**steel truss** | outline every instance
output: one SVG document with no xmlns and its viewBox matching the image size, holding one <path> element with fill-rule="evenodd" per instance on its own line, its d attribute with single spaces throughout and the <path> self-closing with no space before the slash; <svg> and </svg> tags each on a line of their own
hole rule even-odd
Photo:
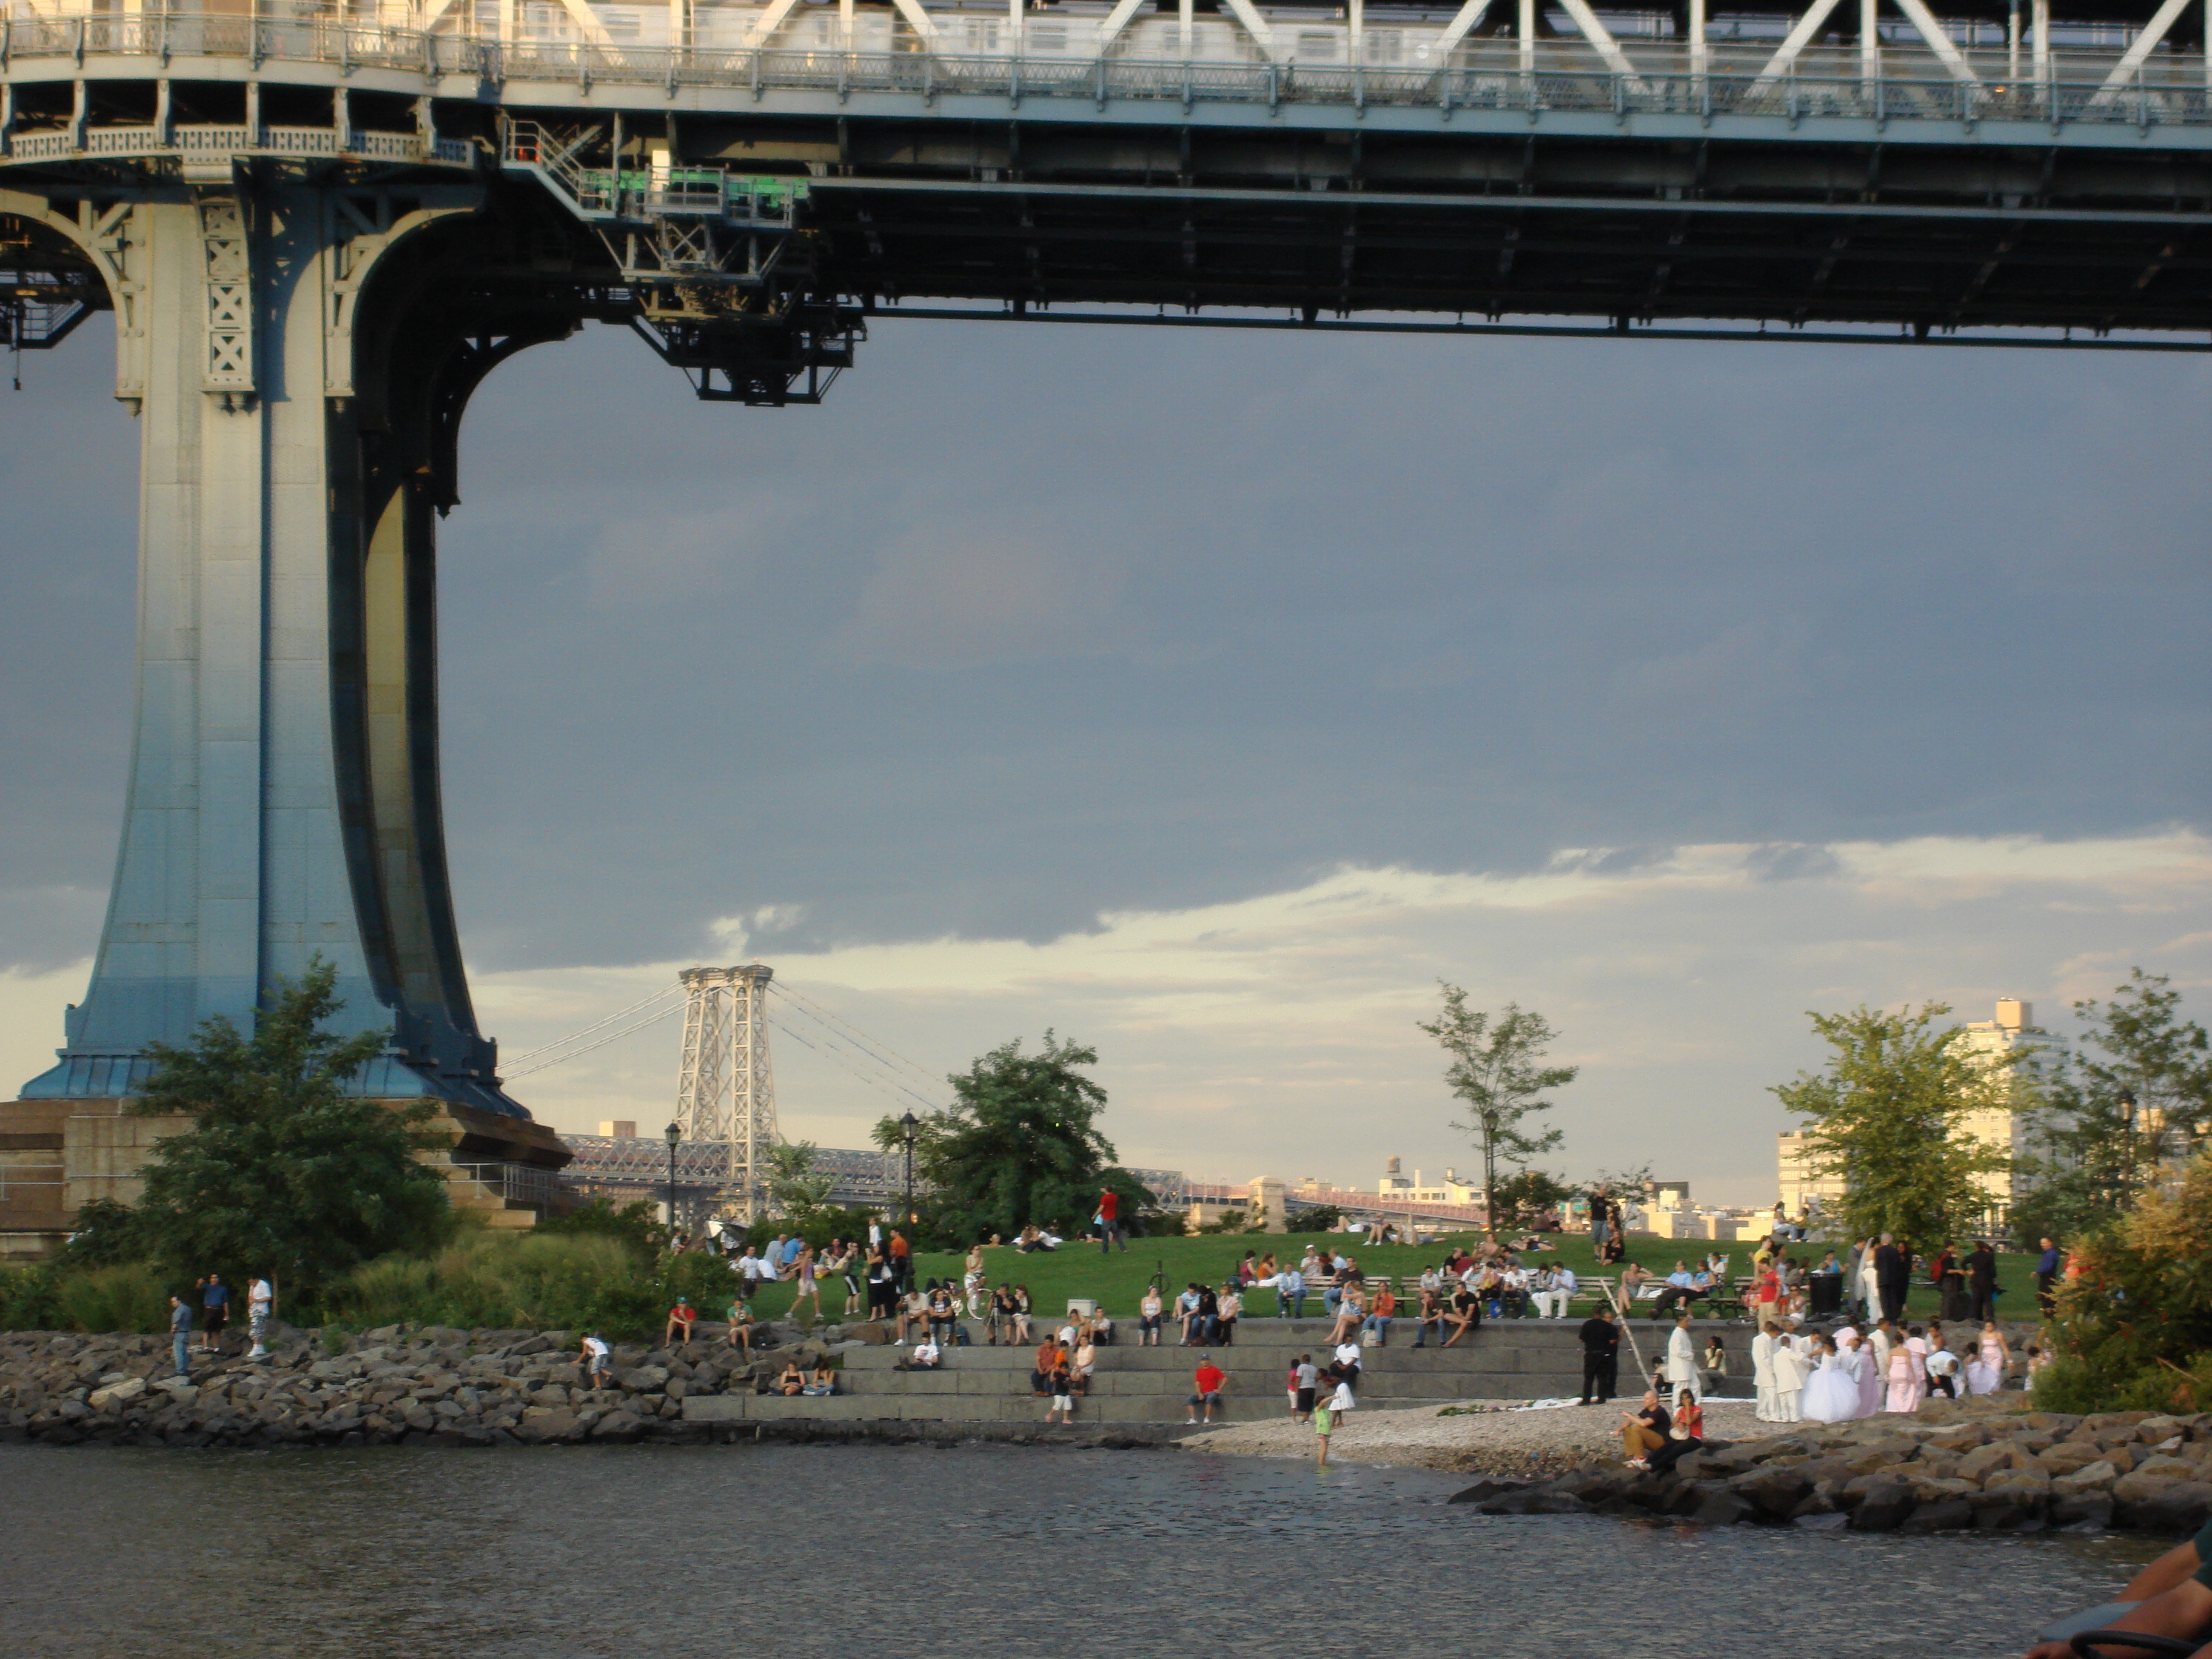
<svg viewBox="0 0 2212 1659">
<path fill-rule="evenodd" d="M 755 964 L 728 968 L 692 968 L 679 975 L 688 993 L 675 1121 L 684 1141 L 707 1144 L 719 1150 L 721 1184 L 749 1224 L 759 1218 L 764 1200 L 769 1153 L 778 1143 L 766 1003 L 772 969 Z"/>
</svg>

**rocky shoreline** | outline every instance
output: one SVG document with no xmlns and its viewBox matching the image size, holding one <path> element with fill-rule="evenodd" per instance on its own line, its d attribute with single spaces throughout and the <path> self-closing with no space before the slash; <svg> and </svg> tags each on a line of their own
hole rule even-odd
<svg viewBox="0 0 2212 1659">
<path fill-rule="evenodd" d="M 2018 1395 L 1928 1403 L 1915 1415 L 1887 1414 L 1836 1425 L 1802 1424 L 1759 1440 L 1710 1445 L 1660 1476 L 1612 1462 L 1537 1481 L 1481 1481 L 1456 1497 L 1487 1514 L 1599 1514 L 1721 1524 L 1745 1523 L 1913 1533 L 2120 1528 L 2162 1534 L 2193 1532 L 2212 1516 L 2212 1414 L 2178 1415 L 2130 1412 L 2076 1415 L 2035 1411 Z"/>
<path fill-rule="evenodd" d="M 249 1361 L 235 1336 L 220 1356 L 196 1356 L 191 1377 L 175 1377 L 169 1340 L 149 1335 L 0 1334 L 0 1440 L 70 1445 L 89 1443 L 161 1446 L 234 1446 L 429 1444 L 462 1446 L 657 1441 L 701 1442 L 737 1436 L 682 1419 L 682 1401 L 690 1395 L 765 1391 L 768 1377 L 793 1358 L 807 1367 L 835 1346 L 836 1327 L 812 1339 L 790 1328 L 768 1353 L 750 1359 L 723 1343 L 694 1342 L 669 1349 L 617 1344 L 611 1355 L 613 1387 L 586 1389 L 573 1333 L 389 1326 L 353 1338 L 285 1330 L 264 1361 Z"/>
</svg>

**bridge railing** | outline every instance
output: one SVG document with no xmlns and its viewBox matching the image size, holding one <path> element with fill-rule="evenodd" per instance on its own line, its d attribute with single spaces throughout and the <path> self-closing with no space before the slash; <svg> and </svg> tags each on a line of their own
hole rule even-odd
<svg viewBox="0 0 2212 1659">
<path fill-rule="evenodd" d="M 2120 52 L 2063 52 L 2027 65 L 2004 52 L 1933 52 L 1886 46 L 1870 70 L 1850 48 L 1805 50 L 1778 70 L 1769 48 L 1711 47 L 1694 64 L 1682 41 L 1619 41 L 1607 61 L 1581 46 L 1489 40 L 1462 46 L 1437 66 L 1206 58 L 1170 61 L 1124 55 L 1018 55 L 914 50 L 839 52 L 766 46 L 749 50 L 617 46 L 571 40 L 497 40 L 308 18 L 271 20 L 146 13 L 0 21 L 0 68 L 64 58 L 77 75 L 87 59 L 105 57 L 301 61 L 480 82 L 629 85 L 900 94 L 935 99 L 1141 100 L 1180 104 L 1310 105 L 1595 114 L 1895 120 L 2096 122 L 2148 127 L 2212 125 L 2203 58 L 2161 50 L 2131 64 Z M 18 134 L 11 143 L 15 160 L 53 135 Z"/>
</svg>

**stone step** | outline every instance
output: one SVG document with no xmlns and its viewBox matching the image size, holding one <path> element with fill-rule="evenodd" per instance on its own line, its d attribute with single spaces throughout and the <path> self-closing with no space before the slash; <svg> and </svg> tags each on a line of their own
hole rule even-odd
<svg viewBox="0 0 2212 1659">
<path fill-rule="evenodd" d="M 1455 1349 L 1369 1348 L 1362 1352 L 1362 1370 L 1368 1376 L 1512 1376 L 1580 1370 L 1579 1349 L 1561 1351 L 1516 1346 L 1464 1346 Z M 1187 1380 L 1198 1365 L 1200 1350 L 1099 1349 L 1097 1370 L 1099 1375 L 1151 1375 Z M 1216 1364 L 1233 1376 L 1265 1374 L 1279 1377 L 1300 1353 L 1313 1353 L 1318 1362 L 1329 1358 L 1325 1347 L 1240 1344 L 1231 1347 L 1206 1350 Z M 1034 1366 L 1034 1350 L 970 1346 L 947 1349 L 943 1363 L 946 1370 L 1010 1377 L 1026 1376 Z M 876 1348 L 846 1351 L 843 1367 L 849 1375 L 905 1375 L 896 1369 L 910 1350 Z"/>
<path fill-rule="evenodd" d="M 683 1401 L 684 1421 L 714 1424 L 799 1419 L 854 1421 L 883 1420 L 961 1422 L 1042 1422 L 1048 1401 L 1024 1395 L 1015 1397 L 954 1395 L 792 1397 L 768 1395 L 692 1396 Z M 1077 1401 L 1077 1423 L 1169 1423 L 1185 1420 L 1188 1408 L 1179 1401 L 1092 1397 Z M 1216 1409 L 1215 1422 L 1263 1421 L 1286 1414 L 1286 1403 L 1279 1394 L 1267 1399 L 1228 1397 Z M 1363 1402 L 1363 1410 L 1406 1409 L 1437 1404 L 1432 1401 L 1396 1400 L 1379 1395 Z"/>
<path fill-rule="evenodd" d="M 1579 1372 L 1534 1371 L 1494 1375 L 1450 1373 L 1423 1376 L 1363 1372 L 1361 1394 L 1441 1403 L 1460 1399 L 1547 1397 L 1579 1389 Z M 942 1370 L 934 1372 L 845 1372 L 840 1388 L 859 1397 L 1027 1396 L 1028 1373 Z M 1100 1371 L 1091 1378 L 1091 1398 L 1183 1399 L 1194 1386 L 1189 1373 Z M 1285 1383 L 1281 1370 L 1240 1371 L 1226 1369 L 1229 1377 L 1227 1390 L 1233 1396 L 1281 1397 Z"/>
</svg>

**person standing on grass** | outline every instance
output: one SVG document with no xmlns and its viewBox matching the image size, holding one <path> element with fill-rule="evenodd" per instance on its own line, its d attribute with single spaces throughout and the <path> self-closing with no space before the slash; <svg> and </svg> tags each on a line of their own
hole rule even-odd
<svg viewBox="0 0 2212 1659">
<path fill-rule="evenodd" d="M 890 1235 L 889 1255 L 895 1286 L 902 1291 L 910 1287 L 912 1274 L 911 1248 L 902 1230 L 894 1229 Z"/>
<path fill-rule="evenodd" d="M 813 1303 L 813 1322 L 818 1322 L 823 1317 L 821 1308 L 816 1256 L 811 1246 L 803 1246 L 795 1266 L 797 1287 L 786 1316 L 797 1322 L 799 1303 L 810 1300 Z"/>
<path fill-rule="evenodd" d="M 2046 1321 L 2053 1317 L 2055 1311 L 2054 1287 L 2061 1267 L 2061 1254 L 2053 1239 L 2048 1237 L 2039 1238 L 2040 1252 L 2033 1273 L 2036 1287 L 2035 1296 L 2041 1316 Z"/>
<path fill-rule="evenodd" d="M 1194 1376 L 1194 1392 L 1188 1401 L 1190 1412 L 1188 1421 L 1194 1425 L 1200 1420 L 1199 1413 L 1202 1409 L 1205 1421 L 1210 1423 L 1228 1380 L 1226 1375 L 1212 1360 L 1209 1353 L 1202 1353 Z"/>
<path fill-rule="evenodd" d="M 1124 1254 L 1127 1252 L 1127 1232 L 1118 1216 L 1119 1195 L 1112 1188 L 1102 1188 L 1098 1207 L 1102 1254 L 1109 1254 L 1117 1243 Z"/>
</svg>

